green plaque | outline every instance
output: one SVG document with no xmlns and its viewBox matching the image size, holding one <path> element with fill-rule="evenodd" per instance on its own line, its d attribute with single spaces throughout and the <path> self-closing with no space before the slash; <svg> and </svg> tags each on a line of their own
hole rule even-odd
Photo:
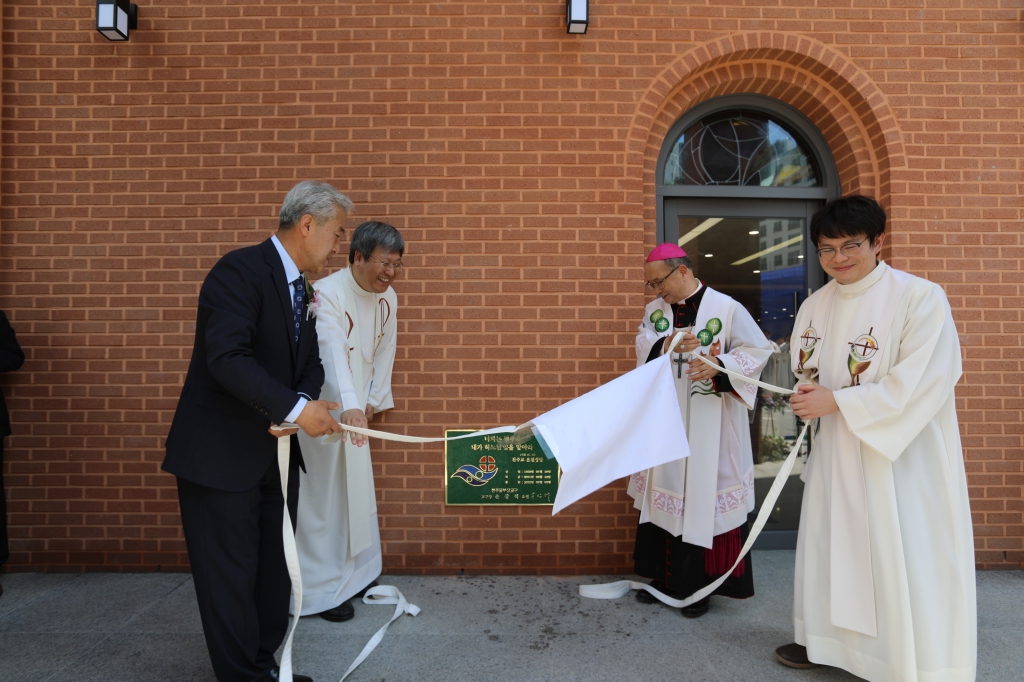
<svg viewBox="0 0 1024 682">
<path fill-rule="evenodd" d="M 524 443 L 515 443 L 509 434 L 494 434 L 445 442 L 445 500 L 447 505 L 553 505 L 557 493 L 560 471 L 556 460 L 547 458 L 536 439 L 532 437 Z M 473 433 L 473 430 L 447 430 L 446 437 Z"/>
</svg>

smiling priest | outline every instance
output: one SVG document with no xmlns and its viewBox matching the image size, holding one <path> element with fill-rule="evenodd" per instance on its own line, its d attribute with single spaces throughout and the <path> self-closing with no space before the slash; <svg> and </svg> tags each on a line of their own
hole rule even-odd
<svg viewBox="0 0 1024 682">
<path fill-rule="evenodd" d="M 795 643 L 778 648 L 775 656 L 785 665 L 806 669 L 821 664 L 842 668 L 871 682 L 974 682 L 976 673 L 977 643 L 973 539 L 965 473 L 953 389 L 962 374 L 960 344 L 948 302 L 940 286 L 892 268 L 877 259 L 884 240 L 886 213 L 872 198 L 853 196 L 830 202 L 811 219 L 811 237 L 823 269 L 834 279 L 805 301 L 796 317 L 792 361 L 801 384 L 790 402 L 794 413 L 804 420 L 820 419 L 820 426 L 807 465 L 796 556 L 794 610 Z"/>
<path fill-rule="evenodd" d="M 365 428 L 374 415 L 393 407 L 391 376 L 396 353 L 397 297 L 391 285 L 403 268 L 401 260 L 406 245 L 396 227 L 373 221 L 361 224 L 353 234 L 349 252 L 349 267 L 315 282 L 314 304 L 322 360 L 326 377 L 322 393 L 341 405 L 340 421 L 344 424 Z M 367 437 L 349 432 L 324 439 L 299 438 L 307 467 L 301 482 L 304 493 L 299 502 L 296 541 L 304 590 L 301 615 L 318 614 L 327 621 L 342 622 L 355 617 L 350 598 L 371 586 L 382 570 L 382 557 L 369 446 Z"/>
<path fill-rule="evenodd" d="M 756 388 L 742 381 L 731 382 L 727 375 L 697 360 L 684 369 L 683 355 L 673 352 L 678 402 L 686 427 L 691 456 L 632 475 L 628 489 L 640 514 L 634 556 L 636 574 L 652 579 L 652 587 L 679 600 L 715 581 L 735 564 L 748 532 L 747 516 L 754 508 L 754 474 L 748 411 L 755 406 Z M 772 354 L 772 346 L 745 308 L 729 297 L 706 286 L 695 278 L 690 260 L 679 246 L 667 242 L 652 250 L 645 265 L 646 286 L 659 296 L 646 307 L 636 340 L 638 366 L 662 356 L 676 335 L 683 336 L 678 348 L 714 358 L 718 365 L 756 379 Z M 714 594 L 734 598 L 748 598 L 754 595 L 751 560 L 749 554 Z M 709 611 L 710 596 L 680 610 L 685 617 L 696 618 Z M 647 604 L 656 601 L 648 592 L 637 591 L 636 599 Z"/>
</svg>

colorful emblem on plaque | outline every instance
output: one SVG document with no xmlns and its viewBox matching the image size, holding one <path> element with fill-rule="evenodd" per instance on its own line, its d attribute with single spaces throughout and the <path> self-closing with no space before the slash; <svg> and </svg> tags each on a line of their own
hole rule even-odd
<svg viewBox="0 0 1024 682">
<path fill-rule="evenodd" d="M 660 333 L 667 331 L 669 327 L 669 320 L 665 317 L 660 317 L 654 324 L 656 331 Z"/>
<path fill-rule="evenodd" d="M 665 315 L 661 309 L 655 309 L 651 314 L 649 318 L 652 324 L 656 324 L 658 320 L 662 319 Z"/>
<path fill-rule="evenodd" d="M 860 385 L 859 379 L 860 375 L 867 371 L 871 364 L 871 358 L 878 352 L 878 342 L 872 335 L 873 327 L 869 329 L 869 333 L 860 335 L 855 341 L 850 343 L 851 347 L 850 354 L 848 360 L 848 367 L 851 378 L 851 386 L 856 386 Z"/>
<path fill-rule="evenodd" d="M 494 457 L 486 455 L 479 459 L 479 467 L 474 465 L 468 464 L 462 466 L 452 474 L 452 478 L 459 478 L 471 486 L 477 487 L 486 485 L 498 472 Z"/>
</svg>

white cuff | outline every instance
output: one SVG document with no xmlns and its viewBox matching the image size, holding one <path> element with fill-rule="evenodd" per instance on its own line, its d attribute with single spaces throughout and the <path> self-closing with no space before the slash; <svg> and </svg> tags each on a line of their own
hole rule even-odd
<svg viewBox="0 0 1024 682">
<path fill-rule="evenodd" d="M 298 401 L 286 418 L 285 421 L 291 423 L 295 423 L 295 421 L 301 413 L 305 406 L 309 401 L 304 397 L 300 397 Z"/>
</svg>

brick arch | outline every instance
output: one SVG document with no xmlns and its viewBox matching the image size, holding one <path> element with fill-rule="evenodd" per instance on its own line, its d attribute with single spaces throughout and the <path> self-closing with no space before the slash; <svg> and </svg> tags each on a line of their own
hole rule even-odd
<svg viewBox="0 0 1024 682">
<path fill-rule="evenodd" d="M 857 192 L 874 196 L 886 206 L 890 203 L 891 170 L 905 165 L 902 137 L 897 120 L 882 92 L 866 73 L 842 54 L 815 40 L 791 34 L 762 32 L 733 34 L 699 46 L 680 56 L 654 79 L 633 115 L 629 135 L 630 165 L 642 167 L 645 223 L 651 228 L 655 218 L 655 173 L 659 154 L 669 129 L 687 110 L 711 98 L 729 94 L 752 93 L 768 96 L 786 103 L 803 113 L 821 131 L 831 150 L 836 163 L 843 193 Z"/>
</svg>

